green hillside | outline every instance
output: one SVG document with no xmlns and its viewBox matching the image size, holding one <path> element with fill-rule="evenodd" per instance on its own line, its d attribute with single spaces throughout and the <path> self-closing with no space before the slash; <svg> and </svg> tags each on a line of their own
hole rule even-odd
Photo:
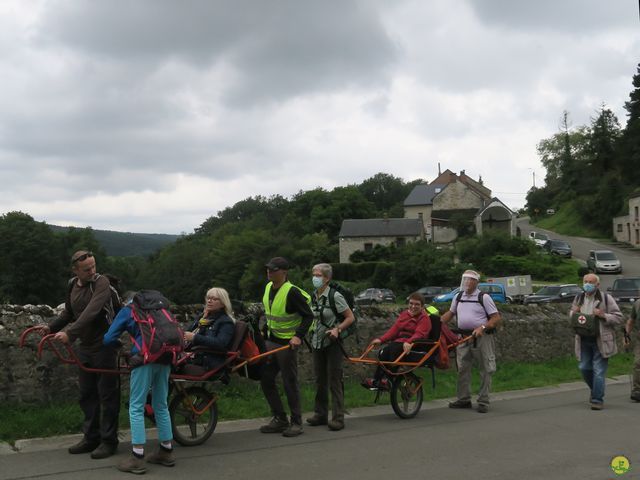
<svg viewBox="0 0 640 480">
<path fill-rule="evenodd" d="M 96 239 L 104 249 L 108 256 L 114 256 L 124 257 L 133 256 L 147 256 L 152 254 L 161 248 L 176 241 L 181 236 L 166 234 L 136 233 L 103 230 L 92 230 Z M 65 232 L 70 228 L 60 226 L 48 225 L 55 232 Z"/>
</svg>

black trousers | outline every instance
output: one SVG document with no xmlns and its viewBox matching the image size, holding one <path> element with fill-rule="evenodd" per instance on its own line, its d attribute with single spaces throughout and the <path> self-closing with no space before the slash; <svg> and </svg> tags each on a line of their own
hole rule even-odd
<svg viewBox="0 0 640 480">
<path fill-rule="evenodd" d="M 324 349 L 313 350 L 313 361 L 316 380 L 315 413 L 319 416 L 328 419 L 328 413 L 329 391 L 331 392 L 332 419 L 340 421 L 344 421 L 344 410 L 343 367 L 343 355 L 338 342 L 333 342 Z"/>
<path fill-rule="evenodd" d="M 387 344 L 379 351 L 378 356 L 379 360 L 384 361 L 393 361 L 401 355 L 403 351 L 403 342 L 392 342 Z M 417 353 L 412 351 L 403 357 L 401 361 L 416 362 L 422 358 L 423 354 Z M 375 380 L 380 380 L 384 375 L 384 370 L 378 366 L 374 375 Z M 387 370 L 395 371 L 396 367 L 387 366 Z"/>
<path fill-rule="evenodd" d="M 281 374 L 285 393 L 291 413 L 291 422 L 301 424 L 301 406 L 297 364 L 297 350 L 287 349 L 267 357 L 267 362 L 263 368 L 261 380 L 261 386 L 262 390 L 274 416 L 282 418 L 286 418 L 286 414 L 280 397 L 276 383 L 276 377 L 280 371 Z M 266 341 L 267 350 L 271 350 L 284 346 L 270 341 Z"/>
<path fill-rule="evenodd" d="M 82 428 L 86 442 L 93 443 L 118 444 L 117 436 L 120 407 L 120 378 L 118 374 L 92 373 L 79 369 L 80 406 L 84 414 L 84 419 Z M 89 350 L 81 347 L 76 350 L 78 356 L 83 365 L 94 368 L 117 369 L 117 350 L 109 347 L 104 347 L 99 350 Z"/>
</svg>

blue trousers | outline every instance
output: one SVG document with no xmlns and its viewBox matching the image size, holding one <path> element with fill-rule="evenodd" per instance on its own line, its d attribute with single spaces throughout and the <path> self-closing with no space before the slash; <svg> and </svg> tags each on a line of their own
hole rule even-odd
<svg viewBox="0 0 640 480">
<path fill-rule="evenodd" d="M 154 364 L 148 364 L 135 368 L 131 371 L 130 386 L 129 412 L 132 441 L 132 445 L 144 445 L 146 441 L 144 417 L 144 409 L 149 391 L 151 391 L 152 403 L 160 442 L 172 440 L 172 432 L 170 416 L 167 403 L 169 374 L 171 369 L 170 365 Z"/>
<path fill-rule="evenodd" d="M 608 365 L 608 359 L 602 357 L 597 345 L 596 340 L 582 337 L 580 343 L 580 359 L 579 368 L 585 381 L 591 390 L 591 403 L 603 403 L 605 391 L 605 382 Z"/>
</svg>

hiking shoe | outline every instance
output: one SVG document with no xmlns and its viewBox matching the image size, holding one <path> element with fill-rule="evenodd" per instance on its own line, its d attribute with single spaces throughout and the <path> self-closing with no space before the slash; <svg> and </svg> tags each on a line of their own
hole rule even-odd
<svg viewBox="0 0 640 480">
<path fill-rule="evenodd" d="M 274 416 L 271 421 L 267 424 L 260 427 L 260 433 L 281 433 L 289 428 L 289 423 L 287 419 Z"/>
<path fill-rule="evenodd" d="M 382 378 L 377 382 L 377 386 L 379 390 L 387 391 L 390 390 L 390 381 L 386 378 Z"/>
<path fill-rule="evenodd" d="M 332 420 L 328 422 L 328 426 L 329 430 L 336 431 L 338 431 L 344 429 L 344 421 L 342 420 L 338 420 L 332 419 Z"/>
<path fill-rule="evenodd" d="M 634 393 L 630 395 L 630 400 L 634 402 L 640 402 L 640 394 L 638 393 Z"/>
<path fill-rule="evenodd" d="M 480 413 L 486 413 L 490 410 L 489 409 L 488 405 L 484 404 L 478 404 L 477 411 Z"/>
<path fill-rule="evenodd" d="M 117 450 L 117 444 L 113 444 L 101 443 L 96 449 L 92 451 L 91 456 L 92 459 L 100 459 L 107 458 L 115 454 Z"/>
<path fill-rule="evenodd" d="M 147 462 L 155 464 L 160 464 L 169 467 L 173 467 L 175 464 L 175 459 L 173 453 L 173 449 L 169 450 L 159 446 L 157 450 L 153 453 L 147 456 L 146 459 Z"/>
<path fill-rule="evenodd" d="M 303 428 L 301 424 L 295 423 L 291 423 L 287 429 L 283 431 L 282 435 L 286 437 L 294 437 L 298 436 L 303 433 Z"/>
<path fill-rule="evenodd" d="M 467 401 L 457 400 L 449 403 L 449 408 L 459 409 L 463 409 L 472 408 L 472 404 L 471 401 Z"/>
<path fill-rule="evenodd" d="M 143 474 L 146 472 L 146 468 L 145 463 L 143 458 L 139 458 L 133 455 L 131 455 L 124 460 L 119 463 L 117 467 L 119 471 L 132 473 L 137 474 Z"/>
<path fill-rule="evenodd" d="M 321 416 L 317 414 L 316 414 L 311 417 L 306 419 L 307 424 L 311 425 L 309 426 L 314 426 L 327 425 L 327 418 Z"/>
<path fill-rule="evenodd" d="M 94 450 L 101 444 L 89 442 L 83 438 L 80 442 L 68 448 L 68 452 L 71 454 L 79 454 L 92 452 Z"/>
<path fill-rule="evenodd" d="M 603 403 L 598 403 L 592 402 L 591 405 L 591 410 L 602 410 L 603 408 Z"/>
</svg>

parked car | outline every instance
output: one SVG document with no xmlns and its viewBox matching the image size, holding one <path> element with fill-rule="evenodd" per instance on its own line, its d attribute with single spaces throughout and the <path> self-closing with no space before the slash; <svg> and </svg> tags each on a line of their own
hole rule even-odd
<svg viewBox="0 0 640 480">
<path fill-rule="evenodd" d="M 384 302 L 395 303 L 396 301 L 396 296 L 392 290 L 388 289 L 381 289 L 381 290 L 383 294 L 383 300 Z"/>
<path fill-rule="evenodd" d="M 373 305 L 385 302 L 384 301 L 384 294 L 382 290 L 378 288 L 369 288 L 355 295 L 354 301 L 358 305 Z"/>
<path fill-rule="evenodd" d="M 631 278 L 619 278 L 614 281 L 613 286 L 607 289 L 614 298 L 617 303 L 631 302 L 632 303 L 639 299 L 640 299 L 640 278 L 636 277 Z"/>
<path fill-rule="evenodd" d="M 478 288 L 482 291 L 489 294 L 491 296 L 495 303 L 508 303 L 508 301 L 504 286 L 498 283 L 479 283 Z M 451 302 L 457 295 L 460 291 L 460 286 L 450 292 L 436 296 L 433 300 L 434 302 L 439 303 Z"/>
<path fill-rule="evenodd" d="M 563 285 L 549 285 L 542 288 L 534 294 L 526 296 L 524 300 L 524 304 L 557 303 L 571 303 L 575 297 L 583 291 L 582 288 L 575 284 L 565 284 Z"/>
<path fill-rule="evenodd" d="M 549 239 L 544 245 L 544 249 L 546 250 L 551 254 L 555 254 L 563 257 L 570 258 L 572 257 L 572 250 L 570 245 L 566 241 L 562 240 L 554 239 Z"/>
<path fill-rule="evenodd" d="M 622 273 L 622 264 L 615 254 L 615 253 L 609 250 L 591 250 L 587 262 L 587 269 L 596 273 Z"/>
<path fill-rule="evenodd" d="M 529 239 L 535 242 L 536 246 L 541 247 L 543 247 L 545 243 L 549 240 L 549 236 L 546 234 L 539 232 L 537 232 L 533 231 L 529 233 Z"/>
<path fill-rule="evenodd" d="M 433 286 L 426 286 L 428 287 L 423 287 L 417 290 L 416 292 L 421 294 L 424 298 L 426 303 L 431 303 L 436 296 L 449 292 L 453 289 L 449 287 Z M 409 297 L 407 296 L 406 300 L 408 301 Z"/>
</svg>

